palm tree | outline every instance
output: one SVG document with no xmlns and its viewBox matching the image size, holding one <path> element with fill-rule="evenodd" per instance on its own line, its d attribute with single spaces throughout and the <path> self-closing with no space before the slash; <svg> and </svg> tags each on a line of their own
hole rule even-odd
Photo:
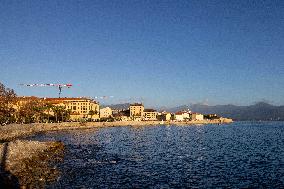
<svg viewBox="0 0 284 189">
<path fill-rule="evenodd" d="M 60 113 L 60 107 L 58 106 L 53 106 L 52 109 L 53 110 L 56 122 L 58 122 L 58 117 Z"/>
<path fill-rule="evenodd" d="M 52 110 L 54 106 L 52 104 L 48 103 L 46 103 L 45 106 L 45 110 L 47 110 L 47 114 L 48 120 L 47 122 L 49 123 L 50 119 L 50 110 Z"/>
<path fill-rule="evenodd" d="M 59 113 L 61 116 L 61 120 L 63 123 L 64 118 L 65 108 L 64 106 L 59 106 Z"/>
<path fill-rule="evenodd" d="M 34 115 L 36 122 L 40 122 L 42 121 L 45 109 L 45 107 L 43 103 L 39 100 L 35 100 L 30 103 L 32 104 L 30 104 L 32 109 L 34 113 Z"/>
<path fill-rule="evenodd" d="M 65 120 L 63 121 L 66 121 L 70 119 L 71 110 L 69 108 L 68 110 L 64 110 Z"/>
<path fill-rule="evenodd" d="M 94 110 L 90 110 L 88 114 L 89 115 L 91 116 L 91 121 L 94 114 L 95 115 L 96 114 Z"/>
</svg>

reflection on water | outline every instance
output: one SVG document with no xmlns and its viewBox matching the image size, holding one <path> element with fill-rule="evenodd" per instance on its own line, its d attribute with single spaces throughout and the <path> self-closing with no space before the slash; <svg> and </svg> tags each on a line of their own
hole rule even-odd
<svg viewBox="0 0 284 189">
<path fill-rule="evenodd" d="M 213 188 L 217 187 L 228 188 L 284 188 L 284 122 L 269 122 L 255 123 L 243 122 L 228 125 L 177 126 L 133 127 L 118 127 L 76 131 L 46 133 L 33 138 L 39 140 L 59 140 L 65 142 L 67 150 L 64 163 L 58 166 L 62 172 L 61 177 L 57 183 L 46 187 L 51 188 Z"/>
</svg>

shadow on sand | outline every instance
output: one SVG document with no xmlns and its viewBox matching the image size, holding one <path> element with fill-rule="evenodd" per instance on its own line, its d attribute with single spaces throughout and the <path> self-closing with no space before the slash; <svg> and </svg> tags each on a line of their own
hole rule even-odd
<svg viewBox="0 0 284 189">
<path fill-rule="evenodd" d="M 6 162 L 8 154 L 8 147 L 9 143 L 8 142 L 4 142 L 6 143 L 3 143 L 3 148 L 0 167 L 0 188 L 20 188 L 19 181 L 15 176 L 8 171 L 6 169 Z"/>
</svg>

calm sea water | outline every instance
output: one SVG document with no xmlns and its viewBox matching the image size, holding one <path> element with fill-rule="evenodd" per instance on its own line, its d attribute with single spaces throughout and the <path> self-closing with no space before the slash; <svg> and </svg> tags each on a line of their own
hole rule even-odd
<svg viewBox="0 0 284 189">
<path fill-rule="evenodd" d="M 58 166 L 62 173 L 57 182 L 46 187 L 49 188 L 217 188 L 284 188 L 284 122 L 237 122 L 229 125 L 178 126 L 156 126 L 134 127 L 119 127 L 84 130 L 44 133 L 31 138 L 37 140 L 59 140 L 64 142 L 66 146 L 65 161 Z"/>
</svg>

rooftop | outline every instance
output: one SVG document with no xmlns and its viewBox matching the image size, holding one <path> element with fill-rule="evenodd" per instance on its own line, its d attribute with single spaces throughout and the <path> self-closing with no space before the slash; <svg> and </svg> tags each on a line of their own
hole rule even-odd
<svg viewBox="0 0 284 189">
<path fill-rule="evenodd" d="M 156 110 L 152 109 L 144 109 L 144 112 L 156 112 Z"/>
<path fill-rule="evenodd" d="M 134 104 L 130 104 L 130 106 L 143 106 L 143 104 L 141 103 L 132 103 Z"/>
<path fill-rule="evenodd" d="M 28 100 L 37 99 L 41 99 L 35 96 L 20 96 L 16 98 L 19 100 Z"/>
</svg>

